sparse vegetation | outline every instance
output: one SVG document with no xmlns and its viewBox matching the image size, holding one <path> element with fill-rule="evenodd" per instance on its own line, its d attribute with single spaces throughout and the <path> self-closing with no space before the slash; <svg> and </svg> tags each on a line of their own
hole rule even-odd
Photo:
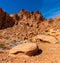
<svg viewBox="0 0 60 63">
<path fill-rule="evenodd" d="M 5 45 L 5 43 L 1 43 L 0 41 L 0 47 L 4 47 Z"/>
<path fill-rule="evenodd" d="M 31 38 L 28 40 L 31 42 L 33 42 L 33 39 Z"/>
<path fill-rule="evenodd" d="M 15 39 L 13 41 L 14 43 L 17 42 Z"/>
<path fill-rule="evenodd" d="M 11 37 L 7 36 L 6 35 L 5 39 L 9 39 Z"/>
</svg>

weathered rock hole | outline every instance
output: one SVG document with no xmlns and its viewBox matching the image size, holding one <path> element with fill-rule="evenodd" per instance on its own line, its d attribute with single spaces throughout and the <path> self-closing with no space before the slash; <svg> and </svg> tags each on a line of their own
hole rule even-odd
<svg viewBox="0 0 60 63">
<path fill-rule="evenodd" d="M 36 53 L 31 56 L 36 56 L 42 54 L 43 50 L 42 52 L 42 49 L 39 49 Z"/>
</svg>

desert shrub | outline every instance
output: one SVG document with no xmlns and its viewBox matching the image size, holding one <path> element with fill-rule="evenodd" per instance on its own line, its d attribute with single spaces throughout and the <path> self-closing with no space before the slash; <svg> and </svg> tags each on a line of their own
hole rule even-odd
<svg viewBox="0 0 60 63">
<path fill-rule="evenodd" d="M 9 39 L 9 36 L 6 36 L 5 39 Z"/>
<path fill-rule="evenodd" d="M 15 39 L 13 41 L 14 43 L 17 42 Z"/>
<path fill-rule="evenodd" d="M 33 39 L 31 38 L 28 40 L 31 42 L 33 42 Z"/>
<path fill-rule="evenodd" d="M 1 43 L 0 41 L 0 47 L 4 47 L 5 45 L 5 43 Z"/>
</svg>

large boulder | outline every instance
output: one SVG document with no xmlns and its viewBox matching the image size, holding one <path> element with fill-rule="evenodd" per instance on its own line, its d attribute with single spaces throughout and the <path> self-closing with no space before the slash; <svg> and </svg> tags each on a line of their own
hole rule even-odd
<svg viewBox="0 0 60 63">
<path fill-rule="evenodd" d="M 40 34 L 41 35 L 38 35 L 34 37 L 33 36 L 33 40 L 35 40 L 39 39 L 44 42 L 50 43 L 54 44 L 57 43 L 57 39 L 54 37 L 53 36 Z"/>
<path fill-rule="evenodd" d="M 9 52 L 10 56 L 12 53 L 13 55 L 18 53 L 22 53 L 26 55 L 31 56 L 37 53 L 38 51 L 38 47 L 36 43 L 24 43 L 19 45 L 18 45 L 12 48 Z"/>
</svg>

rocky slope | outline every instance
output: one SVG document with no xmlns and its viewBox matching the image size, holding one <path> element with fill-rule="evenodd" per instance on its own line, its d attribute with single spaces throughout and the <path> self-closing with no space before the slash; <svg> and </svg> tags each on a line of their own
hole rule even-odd
<svg viewBox="0 0 60 63">
<path fill-rule="evenodd" d="M 41 13 L 37 11 L 38 12 L 29 12 L 25 10 L 20 11 L 18 14 L 13 14 L 9 16 L 8 14 L 1 9 L 0 10 L 1 11 L 0 15 L 4 17 L 3 18 L 1 16 L 0 19 L 1 20 L 0 23 L 1 21 L 0 29 L 4 29 L 0 31 L 3 36 L 4 34 L 4 37 L 8 34 L 11 36 L 17 37 L 17 40 L 19 37 L 20 40 L 24 40 L 37 35 L 38 34 L 39 34 L 47 28 L 48 24 L 48 23 L 44 17 L 43 17 Z M 4 18 L 4 21 L 3 19 Z M 12 28 L 9 28 L 10 27 Z M 3 32 L 3 30 L 4 30 L 4 31 Z M 39 32 L 38 33 L 38 31 L 39 31 Z M 7 32 L 7 33 L 6 34 L 6 32 Z"/>
<path fill-rule="evenodd" d="M 17 31 L 17 34 L 21 40 L 24 40 L 32 37 L 40 33 L 46 29 L 48 25 L 48 23 L 44 17 L 43 17 L 41 13 L 37 11 L 38 12 L 29 12 L 25 10 L 20 11 L 18 14 L 9 15 L 14 19 L 15 19 L 15 25 L 16 23 L 15 27 L 13 27 L 15 30 L 16 33 Z M 17 29 L 18 30 L 16 30 L 16 29 Z M 39 32 L 38 33 L 38 31 L 39 31 Z"/>
</svg>

